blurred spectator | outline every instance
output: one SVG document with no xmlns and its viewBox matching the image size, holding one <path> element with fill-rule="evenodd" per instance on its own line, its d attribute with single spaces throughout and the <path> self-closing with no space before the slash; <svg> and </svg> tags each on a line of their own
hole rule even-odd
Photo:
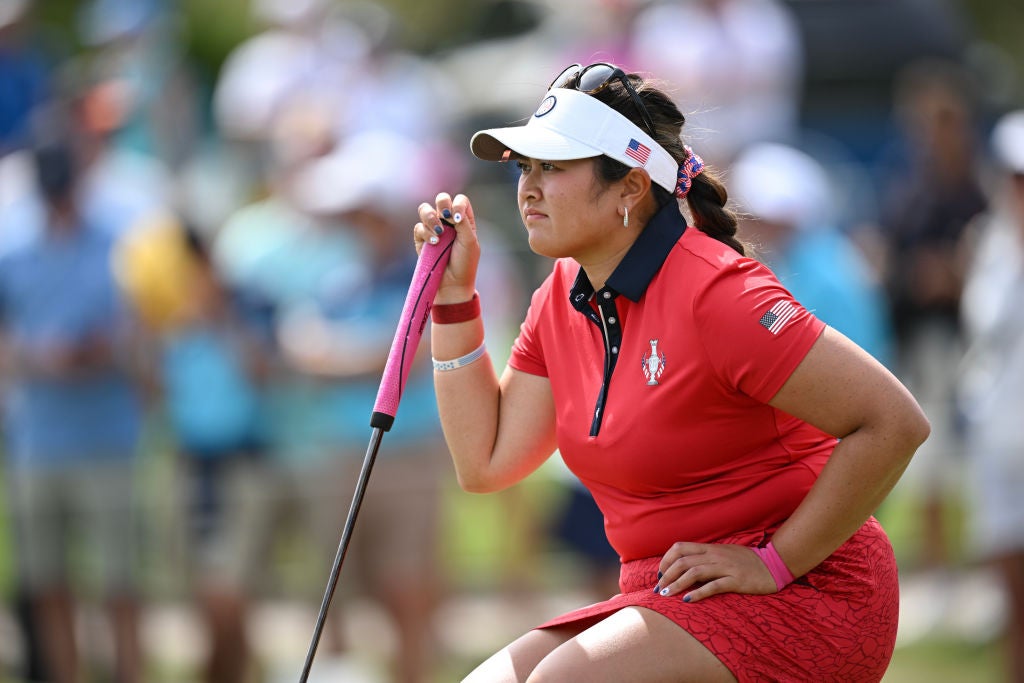
<svg viewBox="0 0 1024 683">
<path fill-rule="evenodd" d="M 62 66 L 58 85 L 60 96 L 71 101 L 42 107 L 34 113 L 35 127 L 44 128 L 52 123 L 46 120 L 52 111 L 62 108 L 74 129 L 74 138 L 69 144 L 73 146 L 77 164 L 75 188 L 77 210 L 85 221 L 106 232 L 115 239 L 135 226 L 145 218 L 165 210 L 172 204 L 174 189 L 172 176 L 161 162 L 146 154 L 119 148 L 113 144 L 113 137 L 123 124 L 127 111 L 120 86 L 96 73 L 87 61 L 77 59 Z M 17 245 L 39 237 L 36 232 L 45 221 L 46 208 L 35 189 L 30 156 L 21 151 L 0 158 L 0 247 Z"/>
<path fill-rule="evenodd" d="M 76 108 L 81 134 L 77 144 L 83 163 L 81 186 L 79 190 L 82 212 L 87 215 L 102 215 L 108 217 L 105 227 L 116 237 L 139 225 L 141 221 L 172 206 L 174 197 L 173 178 L 167 166 L 150 153 L 117 144 L 117 136 L 130 120 L 134 103 L 124 83 L 98 69 L 94 62 L 81 61 L 68 64 L 65 78 L 70 81 L 81 78 L 85 81 L 69 83 L 76 93 Z"/>
<path fill-rule="evenodd" d="M 924 568 L 941 570 L 952 561 L 951 534 L 947 519 L 951 503 L 961 496 L 962 446 L 955 413 L 956 368 L 963 352 L 959 316 L 964 267 L 962 240 L 969 222 L 987 208 L 978 173 L 978 143 L 972 81 L 956 64 L 923 60 L 912 65 L 898 77 L 894 113 L 901 127 L 900 146 L 891 153 L 890 168 L 880 177 L 883 187 L 880 228 L 888 254 L 885 278 L 897 344 L 896 372 L 918 399 L 932 423 L 932 435 L 918 452 L 899 485 L 921 506 L 919 559 Z"/>
<path fill-rule="evenodd" d="M 790 142 L 797 131 L 800 92 L 803 69 L 803 48 L 796 23 L 789 6 L 779 0 L 686 0 L 682 2 L 654 2 L 636 17 L 631 40 L 632 50 L 637 68 L 654 73 L 674 86 L 676 102 L 687 117 L 690 131 L 701 131 L 706 137 L 699 139 L 701 154 L 709 163 L 724 168 L 742 148 L 759 141 Z"/>
<path fill-rule="evenodd" d="M 759 143 L 741 152 L 731 171 L 732 195 L 749 218 L 742 223 L 743 236 L 753 243 L 758 254 L 800 302 L 824 321 L 847 336 L 883 363 L 891 363 L 891 336 L 884 293 L 859 248 L 835 226 L 835 194 L 825 168 L 809 155 L 795 148 L 774 143 Z"/>
<path fill-rule="evenodd" d="M 117 127 L 110 132 L 112 146 L 157 160 L 175 170 L 187 159 L 200 134 L 200 109 L 195 78 L 184 53 L 179 4 L 165 0 L 88 0 L 81 4 L 78 12 L 79 30 L 83 43 L 89 48 L 91 67 L 97 74 L 96 80 L 116 91 Z"/>
<path fill-rule="evenodd" d="M 1006 681 L 1024 683 L 1024 496 L 1024 438 L 1019 427 L 1024 410 L 1024 315 L 1019 304 L 1024 296 L 1024 109 L 1004 115 L 992 132 L 993 147 L 1002 171 L 991 212 L 980 221 L 980 234 L 967 275 L 961 306 L 963 321 L 970 343 L 964 366 L 961 396 L 967 423 L 967 455 L 970 463 L 971 499 L 971 550 L 995 564 L 1001 574 L 1009 597 L 1006 642 Z"/>
<path fill-rule="evenodd" d="M 253 655 L 247 631 L 248 608 L 262 532 L 258 510 L 266 495 L 265 449 L 259 384 L 267 369 L 268 355 L 256 308 L 224 287 L 199 235 L 168 219 L 134 230 L 119 246 L 117 264 L 119 279 L 158 340 L 164 404 L 172 435 L 181 456 L 193 587 L 210 642 L 201 679 L 210 683 L 244 683 L 252 673 Z"/>
<path fill-rule="evenodd" d="M 256 0 L 252 5 L 253 17 L 266 28 L 233 49 L 219 73 L 213 96 L 214 116 L 219 131 L 230 144 L 229 155 L 242 158 L 255 170 L 280 161 L 282 153 L 296 156 L 290 163 L 325 153 L 337 141 L 370 130 L 382 130 L 425 141 L 443 141 L 453 113 L 452 97 L 446 96 L 439 70 L 428 61 L 401 49 L 396 40 L 398 28 L 396 17 L 380 3 L 365 0 L 339 4 L 324 0 L 304 0 L 286 4 L 275 0 Z M 448 156 L 438 165 L 453 165 L 462 160 L 438 145 L 434 154 Z M 281 141 L 281 130 L 290 130 L 291 140 Z M 251 182 L 258 187 L 264 179 L 258 172 Z"/>
<path fill-rule="evenodd" d="M 584 14 L 588 13 L 590 0 L 581 3 L 553 0 L 485 0 L 475 3 L 471 21 L 465 32 L 469 42 L 451 48 L 442 41 L 436 58 L 448 79 L 447 93 L 455 92 L 456 96 L 447 96 L 449 105 L 457 107 L 462 129 L 467 138 L 475 128 L 474 120 L 506 120 L 517 117 L 545 91 L 550 81 L 565 67 L 566 51 L 572 51 L 574 42 L 579 36 Z M 482 164 L 476 173 L 488 174 L 488 167 Z M 549 74 L 547 80 L 537 74 Z M 574 52 L 568 59 L 578 59 Z"/>
<path fill-rule="evenodd" d="M 370 434 L 369 417 L 416 263 L 406 238 L 415 214 L 413 197 L 436 194 L 445 176 L 425 147 L 393 133 L 367 132 L 350 138 L 332 154 L 308 163 L 295 178 L 294 195 L 301 208 L 332 223 L 360 244 L 363 252 L 362 278 L 327 279 L 301 303 L 283 312 L 279 334 L 283 355 L 306 379 L 318 379 L 312 436 L 322 450 L 328 475 L 313 480 L 300 476 L 300 490 L 305 491 L 325 551 L 337 546 L 340 528 Z M 436 667 L 433 617 L 441 597 L 440 546 L 441 488 L 448 460 L 436 413 L 426 345 L 421 345 L 405 388 L 395 424 L 385 438 L 353 540 L 351 579 L 385 609 L 398 635 L 391 680 L 401 683 L 426 683 Z"/>
<path fill-rule="evenodd" d="M 327 134 L 338 140 L 371 130 L 381 130 L 424 141 L 441 139 L 453 113 L 452 97 L 446 95 L 440 72 L 426 60 L 402 49 L 397 42 L 398 25 L 395 15 L 382 4 L 365 0 L 337 6 L 325 0 L 306 0 L 287 4 L 274 0 L 257 0 L 253 5 L 254 15 L 268 27 L 233 50 L 221 71 L 214 95 L 215 114 L 220 130 L 230 139 L 256 146 L 273 138 L 283 116 L 296 117 L 296 111 L 313 111 Z"/>
<path fill-rule="evenodd" d="M 251 142 L 269 139 L 278 116 L 289 100 L 308 98 L 317 100 L 330 109 L 337 110 L 336 101 L 340 96 L 341 86 L 369 52 L 368 39 L 358 27 L 349 22 L 339 21 L 332 17 L 330 3 L 325 0 L 302 0 L 286 3 L 269 0 L 255 0 L 252 4 L 253 17 L 266 29 L 234 48 L 221 69 L 213 96 L 214 112 L 219 129 L 227 138 Z"/>
<path fill-rule="evenodd" d="M 893 136 L 890 128 L 894 79 L 904 67 L 924 57 L 957 60 L 975 50 L 970 4 L 954 0 L 887 0 L 883 2 L 849 2 L 845 0 L 827 0 L 810 2 L 787 2 L 800 24 L 804 55 L 804 84 L 801 107 L 801 121 L 805 130 L 812 130 L 840 143 L 858 163 L 870 165 L 876 163 L 879 150 Z"/>
<path fill-rule="evenodd" d="M 363 255 L 351 238 L 299 210 L 290 192 L 296 164 L 292 150 L 277 150 L 276 161 L 270 173 L 269 196 L 237 210 L 216 234 L 212 247 L 214 263 L 230 289 L 266 300 L 271 310 L 271 327 L 276 326 L 278 317 L 303 301 L 333 277 L 336 281 L 358 280 L 365 269 L 360 260 Z M 312 424 L 317 405 L 316 381 L 303 381 L 285 367 L 269 377 L 265 389 L 271 480 L 264 503 L 249 521 L 262 532 L 258 549 L 262 553 L 271 553 L 283 514 L 298 508 L 303 542 L 317 541 L 313 547 L 323 555 L 301 560 L 303 565 L 322 566 L 325 581 L 331 549 L 323 544 L 323 527 L 333 524 L 336 528 L 345 511 L 336 475 L 326 466 Z M 319 658 L 324 661 L 338 647 L 340 607 L 336 605 L 330 616 Z M 293 135 L 282 135 L 282 146 L 289 140 L 306 149 L 309 129 L 298 128 Z M 307 479 L 327 494 L 323 499 L 297 482 L 298 473 L 307 473 Z M 297 596 L 312 605 L 321 597 L 320 586 L 311 585 L 308 592 Z M 259 555 L 256 566 L 275 568 L 268 554 Z M 361 680 L 349 670 L 344 675 Z M 316 512 L 320 527 L 310 516 Z"/>
<path fill-rule="evenodd" d="M 396 219 L 396 210 L 412 215 L 406 194 L 428 187 L 435 192 L 441 169 L 419 147 L 397 135 L 378 132 L 356 136 L 328 155 L 314 153 L 332 148 L 330 133 L 291 110 L 280 114 L 273 148 L 277 162 L 270 198 L 240 210 L 219 233 L 214 251 L 231 284 L 264 295 L 274 306 L 278 342 L 288 370 L 270 385 L 273 451 L 282 475 L 273 488 L 272 508 L 298 507 L 303 529 L 310 531 L 316 558 L 302 565 L 322 568 L 324 581 L 338 542 L 355 481 L 370 434 L 369 421 L 381 375 L 409 285 L 413 265 L 405 238 L 410 225 Z M 341 603 L 352 594 L 352 579 L 384 608 L 396 630 L 395 681 L 426 681 L 434 648 L 431 619 L 439 596 L 437 552 L 439 544 L 440 482 L 446 455 L 433 407 L 432 384 L 420 371 L 409 376 L 397 425 L 388 433 L 353 539 L 339 596 Z M 318 670 L 343 670 L 354 678 L 351 667 L 360 658 L 330 660 L 345 648 L 335 618 L 330 619 Z M 322 595 L 322 585 L 311 586 L 307 597 L 313 605 Z M 342 615 L 345 604 L 335 604 L 331 617 Z"/>
<path fill-rule="evenodd" d="M 7 383 L 4 405 L 9 496 L 16 537 L 19 579 L 27 586 L 50 680 L 61 683 L 84 680 L 75 631 L 76 586 L 83 569 L 71 560 L 72 541 L 79 531 L 100 578 L 99 592 L 107 601 L 115 646 L 117 681 L 141 681 L 141 660 L 138 637 L 138 604 L 133 573 L 135 556 L 134 467 L 140 427 L 140 404 L 135 382 L 137 351 L 132 325 L 120 301 L 110 268 L 111 238 L 109 231 L 82 215 L 75 198 L 79 172 L 67 129 L 55 124 L 32 150 L 42 207 L 39 224 L 24 230 L 28 237 L 0 256 L 0 339 Z"/>
<path fill-rule="evenodd" d="M 574 35 L 565 41 L 568 43 L 563 63 L 554 67 L 556 71 L 574 62 L 585 64 L 602 61 L 618 65 L 628 72 L 634 70 L 635 65 L 633 60 L 631 38 L 632 27 L 637 15 L 646 3 L 641 0 L 597 0 L 593 4 L 592 11 L 574 13 L 572 23 Z"/>
<path fill-rule="evenodd" d="M 339 137 L 348 137 L 371 131 L 383 131 L 402 136 L 428 146 L 444 138 L 457 106 L 457 96 L 453 96 L 452 85 L 430 61 L 402 48 L 398 40 L 401 26 L 397 16 L 379 2 L 349 2 L 342 16 L 354 25 L 360 27 L 368 39 L 368 52 L 339 90 L 344 96 L 339 103 Z M 439 146 L 431 152 L 439 155 L 446 150 Z M 451 163 L 462 157 L 454 157 Z"/>
<path fill-rule="evenodd" d="M 48 57 L 41 52 L 30 27 L 30 0 L 6 0 L 0 7 L 0 73 L 3 77 L 0 81 L 0 156 L 27 145 L 31 112 L 44 102 L 49 94 L 50 63 Z"/>
</svg>

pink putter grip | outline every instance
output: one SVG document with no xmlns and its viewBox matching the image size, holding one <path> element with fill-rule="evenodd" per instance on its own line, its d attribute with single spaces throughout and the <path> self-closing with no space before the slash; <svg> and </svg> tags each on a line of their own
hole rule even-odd
<svg viewBox="0 0 1024 683">
<path fill-rule="evenodd" d="M 386 364 L 371 418 L 371 427 L 378 428 L 388 431 L 392 426 L 414 357 L 444 270 L 447 264 L 455 237 L 455 228 L 446 225 L 443 234 L 439 236 L 438 244 L 423 243 L 406 298 L 401 316 Z"/>
</svg>

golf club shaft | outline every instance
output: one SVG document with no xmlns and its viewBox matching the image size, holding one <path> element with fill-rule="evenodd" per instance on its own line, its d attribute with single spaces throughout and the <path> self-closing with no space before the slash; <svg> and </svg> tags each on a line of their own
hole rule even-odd
<svg viewBox="0 0 1024 683">
<path fill-rule="evenodd" d="M 313 636 L 306 657 L 300 679 L 301 683 L 306 683 L 323 631 L 329 607 L 339 579 L 341 567 L 345 558 L 358 514 L 365 494 L 372 469 L 382 438 L 383 432 L 382 428 L 373 428 L 371 437 L 358 479 L 344 527 L 316 622 Z"/>
</svg>

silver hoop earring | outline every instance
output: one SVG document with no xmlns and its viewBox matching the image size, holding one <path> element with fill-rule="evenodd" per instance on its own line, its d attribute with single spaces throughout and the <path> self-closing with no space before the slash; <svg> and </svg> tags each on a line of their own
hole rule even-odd
<svg viewBox="0 0 1024 683">
<path fill-rule="evenodd" d="M 624 206 L 623 227 L 624 227 L 628 228 L 629 224 L 629 219 L 628 206 Z"/>
</svg>

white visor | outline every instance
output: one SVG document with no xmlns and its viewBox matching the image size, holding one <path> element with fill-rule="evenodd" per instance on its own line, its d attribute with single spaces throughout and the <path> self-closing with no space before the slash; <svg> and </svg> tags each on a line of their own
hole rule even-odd
<svg viewBox="0 0 1024 683">
<path fill-rule="evenodd" d="M 646 170 L 653 181 L 670 192 L 674 192 L 677 180 L 678 164 L 669 153 L 640 128 L 616 111 L 590 95 L 574 90 L 557 88 L 550 90 L 525 126 L 490 129 L 477 132 L 471 140 L 471 151 L 479 158 L 490 161 L 504 161 L 508 150 L 521 157 L 552 161 L 582 159 L 605 155 L 629 166 Z"/>
</svg>

